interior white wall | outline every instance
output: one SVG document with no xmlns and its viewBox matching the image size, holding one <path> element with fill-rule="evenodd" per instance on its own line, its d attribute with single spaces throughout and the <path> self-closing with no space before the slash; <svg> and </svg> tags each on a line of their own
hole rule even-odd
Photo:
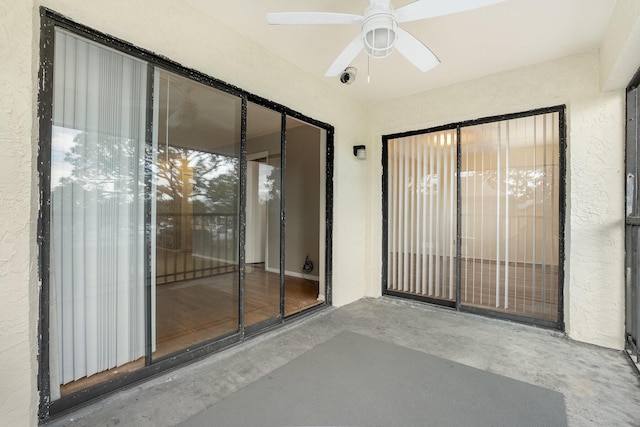
<svg viewBox="0 0 640 427">
<path fill-rule="evenodd" d="M 565 290 L 565 311 L 566 331 L 571 338 L 599 345 L 620 349 L 624 343 L 624 294 L 623 277 L 624 255 L 623 203 L 624 149 L 624 89 L 604 93 L 600 91 L 598 51 L 589 52 L 526 68 L 502 73 L 382 104 L 370 106 L 368 116 L 369 170 L 368 211 L 372 212 L 368 225 L 369 271 L 367 295 L 380 295 L 381 226 L 381 135 L 429 127 L 494 115 L 524 111 L 536 108 L 566 104 L 568 124 L 567 176 L 568 188 L 566 229 Z"/>
<path fill-rule="evenodd" d="M 319 226 L 320 212 L 322 204 L 317 190 L 320 186 L 320 168 L 320 156 L 325 155 L 320 150 L 320 129 L 306 125 L 287 129 L 287 143 L 286 152 L 287 172 L 285 186 L 286 195 L 285 204 L 286 215 L 285 258 L 285 274 L 302 274 L 302 267 L 308 255 L 315 269 L 307 277 L 319 276 L 319 253 L 324 244 L 320 245 L 319 238 Z"/>
</svg>

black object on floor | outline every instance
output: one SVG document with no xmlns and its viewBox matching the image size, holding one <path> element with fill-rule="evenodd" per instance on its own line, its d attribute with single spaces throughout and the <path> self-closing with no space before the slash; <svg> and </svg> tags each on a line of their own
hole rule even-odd
<svg viewBox="0 0 640 427">
<path fill-rule="evenodd" d="M 427 354 L 351 332 L 345 331 L 187 420 L 182 426 L 445 426 L 567 426 L 564 398 L 561 393 L 460 364 Z"/>
</svg>

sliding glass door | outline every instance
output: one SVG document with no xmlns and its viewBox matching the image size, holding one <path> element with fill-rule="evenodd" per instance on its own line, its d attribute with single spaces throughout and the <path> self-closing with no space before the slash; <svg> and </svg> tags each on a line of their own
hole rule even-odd
<svg viewBox="0 0 640 427">
<path fill-rule="evenodd" d="M 457 192 L 455 176 L 457 144 L 455 129 L 391 139 L 388 143 L 388 216 L 388 269 L 387 290 L 401 292 L 450 302 L 456 300 L 456 248 L 455 241 L 457 222 L 456 212 Z"/>
<path fill-rule="evenodd" d="M 147 105 L 147 67 L 145 63 L 94 44 L 63 31 L 55 31 L 55 72 L 51 146 L 50 205 L 50 269 L 49 273 L 51 300 L 49 305 L 51 345 L 50 350 L 51 395 L 53 399 L 78 391 L 73 382 L 119 366 L 139 367 L 144 365 L 145 345 L 145 172 Z"/>
<path fill-rule="evenodd" d="M 461 298 L 461 304 L 547 320 L 556 320 L 558 315 L 559 223 L 560 184 L 559 161 L 559 113 L 549 113 L 466 127 L 462 133 L 461 152 Z"/>
<path fill-rule="evenodd" d="M 247 106 L 247 167 L 246 218 L 246 241 L 244 313 L 246 326 L 255 328 L 281 318 L 281 301 L 283 292 L 281 268 L 282 194 L 282 114 L 250 102 Z"/>
<path fill-rule="evenodd" d="M 151 73 L 148 64 L 60 30 L 55 32 L 55 71 L 51 154 L 50 273 L 51 289 L 50 318 L 52 398 L 68 395 L 143 367 L 150 362 L 147 343 L 155 359 L 237 332 L 240 324 L 238 262 L 239 236 L 240 122 L 241 98 L 159 69 Z"/>
<path fill-rule="evenodd" d="M 323 255 L 324 241 L 321 237 L 325 235 L 325 195 L 326 181 L 323 173 L 324 165 L 322 153 L 326 151 L 326 136 L 322 129 L 295 118 L 287 117 L 285 123 L 286 139 L 285 212 L 284 301 L 284 315 L 290 316 L 314 306 L 322 304 L 325 300 L 325 278 L 323 274 L 325 263 Z"/>
<path fill-rule="evenodd" d="M 42 105 L 52 106 L 41 115 L 40 182 L 43 193 L 41 212 L 42 338 L 41 388 L 46 417 L 50 408 L 60 413 L 73 405 L 244 339 L 327 301 L 326 256 L 331 252 L 322 239 L 331 233 L 331 211 L 324 199 L 331 198 L 328 157 L 332 152 L 331 127 L 212 79 L 146 53 L 135 56 L 136 50 L 128 45 L 118 49 L 75 34 L 67 21 L 59 27 L 50 19 L 43 35 Z"/>
<path fill-rule="evenodd" d="M 325 181 L 321 172 L 324 168 L 322 157 L 325 138 L 320 128 L 291 117 L 287 117 L 249 101 L 247 108 L 247 158 L 245 294 L 243 307 L 246 325 L 250 330 L 321 304 L 325 301 L 324 276 L 318 273 L 322 265 L 320 235 L 325 222 L 321 220 L 324 205 L 323 201 Z"/>
<path fill-rule="evenodd" d="M 154 85 L 154 112 L 152 197 L 150 205 L 153 229 L 151 235 L 154 256 L 151 270 L 152 290 L 153 357 L 158 358 L 237 331 L 240 323 L 238 306 L 239 296 L 238 252 L 239 246 L 240 134 L 241 98 L 166 71 L 156 69 Z"/>
<path fill-rule="evenodd" d="M 495 316 L 504 317 L 552 326 L 561 326 L 562 199 L 562 107 L 547 110 L 448 126 L 444 128 L 386 137 L 384 151 L 386 253 L 384 293 L 420 299 L 474 312 L 490 312 Z"/>
<path fill-rule="evenodd" d="M 625 146 L 626 150 L 625 169 L 626 174 L 625 199 L 626 207 L 625 214 L 625 321 L 626 349 L 636 364 L 640 363 L 640 291 L 639 287 L 640 277 L 640 213 L 639 209 L 640 205 L 639 178 L 640 151 L 639 147 L 640 125 L 640 97 L 639 88 L 640 74 L 637 73 L 635 77 L 627 88 L 626 97 L 626 115 L 627 125 Z"/>
</svg>

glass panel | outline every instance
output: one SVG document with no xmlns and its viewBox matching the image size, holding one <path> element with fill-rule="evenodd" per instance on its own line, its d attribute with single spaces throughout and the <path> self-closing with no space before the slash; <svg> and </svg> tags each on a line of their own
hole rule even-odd
<svg viewBox="0 0 640 427">
<path fill-rule="evenodd" d="M 285 273 L 285 315 L 290 315 L 324 302 L 324 292 L 320 293 L 321 267 L 321 257 L 320 232 L 325 223 L 320 221 L 324 197 L 324 174 L 322 150 L 323 135 L 320 129 L 295 119 L 287 118 L 286 125 L 286 193 L 285 206 L 286 210 Z"/>
<path fill-rule="evenodd" d="M 51 149 L 50 298 L 50 372 L 52 401 L 143 366 L 145 349 L 145 310 L 144 179 L 147 67 L 145 63 L 60 31 L 55 32 L 53 119 Z"/>
<path fill-rule="evenodd" d="M 246 211 L 245 276 L 245 302 L 244 307 L 245 325 L 249 326 L 280 315 L 280 231 L 281 187 L 281 114 L 249 102 L 247 108 L 247 188 Z"/>
<path fill-rule="evenodd" d="M 558 313 L 559 171 L 559 113 L 552 113 L 462 128 L 461 157 L 462 235 L 461 252 L 461 303 L 525 316 L 555 321 Z"/>
<path fill-rule="evenodd" d="M 626 210 L 625 249 L 625 330 L 627 337 L 627 345 L 636 358 L 636 362 L 640 361 L 640 354 L 638 354 L 640 318 L 640 293 L 638 287 L 640 257 L 640 227 L 629 222 L 629 220 L 638 218 L 639 214 L 638 210 L 640 194 L 638 180 L 640 157 L 639 147 L 640 115 L 638 94 L 639 88 L 635 87 L 627 90 L 626 99 L 626 115 L 627 123 L 625 144 L 626 158 L 625 164 L 626 180 Z"/>
<path fill-rule="evenodd" d="M 388 146 L 388 268 L 387 289 L 442 300 L 455 301 L 456 295 L 455 243 L 456 233 L 456 130 L 448 130 L 389 140 Z"/>
<path fill-rule="evenodd" d="M 157 143 L 154 159 L 153 245 L 157 251 L 152 267 L 155 287 L 152 316 L 155 327 L 152 332 L 154 357 L 160 357 L 236 331 L 239 324 L 238 226 L 240 129 L 241 102 L 239 98 L 166 71 L 157 71 L 155 81 L 156 101 L 154 139 Z"/>
</svg>

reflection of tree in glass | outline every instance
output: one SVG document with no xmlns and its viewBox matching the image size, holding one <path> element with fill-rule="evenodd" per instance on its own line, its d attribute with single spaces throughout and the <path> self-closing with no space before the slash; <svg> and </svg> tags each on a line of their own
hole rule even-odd
<svg viewBox="0 0 640 427">
<path fill-rule="evenodd" d="M 78 131 L 71 143 L 64 141 L 52 145 L 52 151 L 64 152 L 64 161 L 61 156 L 52 161 L 52 173 L 63 171 L 58 181 L 52 184 L 51 199 L 51 229 L 52 243 L 66 236 L 78 236 L 64 244 L 84 248 L 78 252 L 58 254 L 58 261 L 90 257 L 97 262 L 105 261 L 97 253 L 114 255 L 133 247 L 143 238 L 144 196 L 144 141 L 115 135 Z M 83 256 L 79 253 L 83 251 L 87 251 Z"/>
<path fill-rule="evenodd" d="M 191 204 L 192 212 L 203 213 L 223 213 L 230 214 L 237 211 L 238 195 L 238 162 L 236 158 L 217 154 L 172 147 L 168 147 L 168 156 L 165 150 L 159 152 L 156 172 L 157 186 L 157 204 L 158 212 L 169 213 L 181 213 L 185 203 Z"/>
<path fill-rule="evenodd" d="M 508 183 L 508 196 L 515 199 L 520 202 L 525 203 L 537 199 L 541 202 L 543 196 L 549 200 L 553 194 L 552 189 L 556 184 L 552 178 L 550 169 L 555 168 L 554 164 L 546 168 L 542 167 L 535 169 L 510 169 L 505 177 L 504 172 L 500 174 L 500 179 L 501 191 L 506 191 Z M 498 182 L 498 174 L 496 170 L 489 170 L 481 173 L 484 182 L 491 188 L 496 189 Z M 555 176 L 558 175 L 556 170 Z"/>
<path fill-rule="evenodd" d="M 199 248 L 207 242 L 225 240 L 230 245 L 235 237 L 238 206 L 239 179 L 238 162 L 237 158 L 223 155 L 169 146 L 161 148 L 158 154 L 155 173 L 157 217 L 156 221 L 158 245 L 165 248 L 191 250 L 194 246 Z"/>
<path fill-rule="evenodd" d="M 280 191 L 281 172 L 280 168 L 275 167 L 271 167 L 269 173 L 266 178 L 265 182 L 263 186 L 267 191 L 265 191 L 265 202 L 268 202 L 272 200 L 280 200 L 281 190 Z"/>
<path fill-rule="evenodd" d="M 140 178 L 140 173 L 145 158 L 139 153 L 140 147 L 140 142 L 132 139 L 100 134 L 81 132 L 73 140 L 74 144 L 72 148 L 65 153 L 64 161 L 72 167 L 70 176 L 60 178 L 60 187 L 79 186 L 87 192 L 95 192 L 100 200 L 109 200 L 119 196 L 119 203 L 134 203 L 136 189 L 142 195 L 144 183 Z M 54 168 L 62 165 L 53 165 Z"/>
</svg>

